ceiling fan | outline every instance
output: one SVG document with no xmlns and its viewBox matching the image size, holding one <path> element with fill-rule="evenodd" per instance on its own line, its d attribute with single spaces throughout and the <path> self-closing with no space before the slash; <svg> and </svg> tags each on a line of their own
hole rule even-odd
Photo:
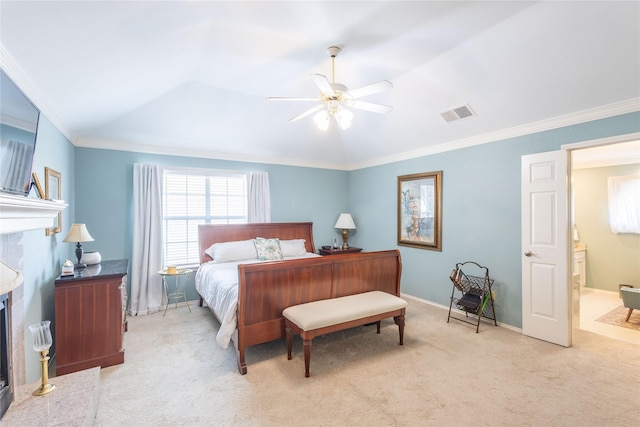
<svg viewBox="0 0 640 427">
<path fill-rule="evenodd" d="M 319 101 L 321 103 L 288 120 L 293 123 L 315 113 L 314 120 L 318 128 L 324 131 L 328 130 L 330 118 L 334 118 L 341 129 L 346 129 L 351 126 L 353 114 L 347 107 L 383 114 L 389 113 L 394 107 L 386 105 L 360 101 L 359 98 L 377 93 L 392 88 L 393 84 L 389 81 L 385 80 L 352 90 L 348 89 L 345 85 L 335 82 L 335 59 L 342 48 L 332 46 L 327 49 L 332 61 L 332 78 L 330 83 L 325 75 L 317 74 L 311 74 L 314 83 L 321 91 L 318 97 L 303 98 L 287 97 L 269 97 L 268 100 L 277 101 Z"/>
</svg>

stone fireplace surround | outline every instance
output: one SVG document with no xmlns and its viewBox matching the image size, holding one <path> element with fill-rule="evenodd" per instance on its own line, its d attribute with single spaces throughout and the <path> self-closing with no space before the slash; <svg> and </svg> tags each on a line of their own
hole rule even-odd
<svg viewBox="0 0 640 427">
<path fill-rule="evenodd" d="M 62 201 L 44 200 L 4 194 L 0 194 L 0 259 L 15 270 L 23 272 L 23 259 L 24 249 L 22 244 L 24 231 L 52 227 L 57 214 L 68 206 Z M 9 291 L 9 345 L 10 361 L 9 372 L 10 382 L 15 400 L 17 387 L 26 384 L 24 320 L 24 286 L 21 285 Z"/>
<path fill-rule="evenodd" d="M 9 318 L 10 368 L 12 380 L 11 384 L 24 384 L 26 377 L 24 361 L 24 286 L 19 286 L 9 292 Z M 13 233 L 0 235 L 0 259 L 15 270 L 19 271 L 23 271 L 22 264 L 23 251 L 22 242 L 22 233 Z"/>
</svg>

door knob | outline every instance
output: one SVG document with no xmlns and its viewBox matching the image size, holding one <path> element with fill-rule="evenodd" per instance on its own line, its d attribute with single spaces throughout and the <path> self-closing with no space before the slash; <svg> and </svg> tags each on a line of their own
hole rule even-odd
<svg viewBox="0 0 640 427">
<path fill-rule="evenodd" d="M 527 251 L 523 254 L 527 257 L 529 257 L 533 255 L 534 254 L 530 251 Z"/>
</svg>

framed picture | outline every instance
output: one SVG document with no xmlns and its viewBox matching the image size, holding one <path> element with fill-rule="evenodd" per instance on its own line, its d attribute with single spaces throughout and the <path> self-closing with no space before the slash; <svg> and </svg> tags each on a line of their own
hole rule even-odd
<svg viewBox="0 0 640 427">
<path fill-rule="evenodd" d="M 32 179 L 33 183 L 36 188 L 38 195 L 39 198 L 41 199 L 45 198 L 45 194 L 43 190 L 36 172 L 32 172 Z"/>
<path fill-rule="evenodd" d="M 45 198 L 49 200 L 61 200 L 61 174 L 51 168 L 45 167 Z M 45 230 L 47 236 L 49 236 L 61 232 L 62 226 L 62 213 L 58 212 L 57 216 L 54 220 L 54 226 Z"/>
<path fill-rule="evenodd" d="M 441 201 L 442 195 L 442 171 L 436 171 L 402 176 L 398 176 L 398 245 L 407 246 L 438 251 L 442 251 L 442 220 L 441 215 L 442 205 Z"/>
</svg>

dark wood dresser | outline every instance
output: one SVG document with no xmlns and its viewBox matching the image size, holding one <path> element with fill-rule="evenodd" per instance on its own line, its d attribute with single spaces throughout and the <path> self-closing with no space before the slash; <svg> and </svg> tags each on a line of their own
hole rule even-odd
<svg viewBox="0 0 640 427">
<path fill-rule="evenodd" d="M 81 270 L 76 270 L 73 276 L 59 276 L 55 281 L 55 335 L 54 340 L 56 351 L 56 376 L 99 366 L 104 367 L 124 363 L 123 339 L 126 328 L 126 283 L 128 267 L 128 260 L 115 260 L 113 261 L 104 261 Z"/>
</svg>

